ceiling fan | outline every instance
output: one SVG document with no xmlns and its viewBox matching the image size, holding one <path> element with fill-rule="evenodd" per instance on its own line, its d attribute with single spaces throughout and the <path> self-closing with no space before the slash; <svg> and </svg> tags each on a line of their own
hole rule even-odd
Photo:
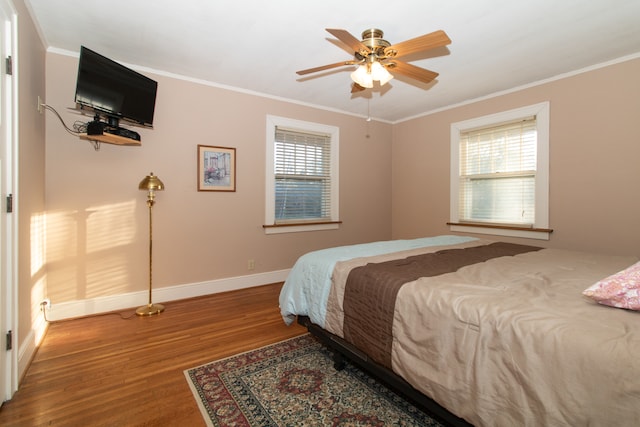
<svg viewBox="0 0 640 427">
<path fill-rule="evenodd" d="M 397 58 L 411 54 L 447 45 L 452 42 L 444 31 L 440 30 L 392 45 L 382 38 L 384 34 L 382 30 L 371 28 L 362 32 L 362 40 L 358 40 L 346 30 L 338 29 L 325 29 L 331 34 L 348 46 L 354 51 L 354 59 L 303 70 L 297 71 L 297 75 L 304 75 L 343 66 L 358 65 L 358 68 L 350 75 L 354 82 L 351 92 L 357 92 L 373 87 L 373 81 L 379 81 L 382 86 L 394 77 L 389 70 L 424 83 L 429 83 L 437 77 L 438 73 L 418 67 L 402 61 L 397 60 Z"/>
</svg>

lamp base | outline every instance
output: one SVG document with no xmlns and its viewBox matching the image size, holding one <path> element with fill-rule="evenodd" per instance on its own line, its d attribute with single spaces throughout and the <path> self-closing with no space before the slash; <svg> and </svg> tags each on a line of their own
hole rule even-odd
<svg viewBox="0 0 640 427">
<path fill-rule="evenodd" d="M 158 314 L 164 311 L 164 306 L 160 304 L 150 304 L 140 307 L 136 310 L 136 315 L 141 316 L 149 316 Z"/>
</svg>

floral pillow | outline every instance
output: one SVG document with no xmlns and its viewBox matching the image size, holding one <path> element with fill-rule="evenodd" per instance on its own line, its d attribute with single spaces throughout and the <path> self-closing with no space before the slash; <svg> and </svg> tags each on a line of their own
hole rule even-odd
<svg viewBox="0 0 640 427">
<path fill-rule="evenodd" d="M 639 262 L 627 268 L 596 283 L 583 291 L 583 294 L 591 298 L 601 304 L 619 308 L 634 310 L 640 310 L 640 262 Z"/>
</svg>

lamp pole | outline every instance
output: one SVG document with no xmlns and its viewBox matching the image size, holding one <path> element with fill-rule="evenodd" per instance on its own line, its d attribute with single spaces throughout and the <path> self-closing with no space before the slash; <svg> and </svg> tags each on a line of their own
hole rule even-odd
<svg viewBox="0 0 640 427">
<path fill-rule="evenodd" d="M 136 314 L 140 316 L 148 316 L 158 314 L 164 311 L 164 306 L 161 304 L 153 304 L 152 301 L 152 244 L 152 235 L 153 231 L 152 212 L 155 201 L 155 191 L 159 191 L 164 190 L 164 184 L 152 173 L 151 173 L 141 181 L 139 185 L 139 189 L 148 191 L 147 203 L 149 214 L 149 282 L 148 305 L 137 308 Z"/>
</svg>

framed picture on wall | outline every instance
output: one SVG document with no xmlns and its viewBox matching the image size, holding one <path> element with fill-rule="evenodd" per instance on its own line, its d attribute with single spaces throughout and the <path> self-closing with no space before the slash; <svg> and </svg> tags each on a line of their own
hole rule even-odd
<svg viewBox="0 0 640 427">
<path fill-rule="evenodd" d="M 225 191 L 232 192 L 236 191 L 236 148 L 198 145 L 198 191 Z"/>
</svg>

